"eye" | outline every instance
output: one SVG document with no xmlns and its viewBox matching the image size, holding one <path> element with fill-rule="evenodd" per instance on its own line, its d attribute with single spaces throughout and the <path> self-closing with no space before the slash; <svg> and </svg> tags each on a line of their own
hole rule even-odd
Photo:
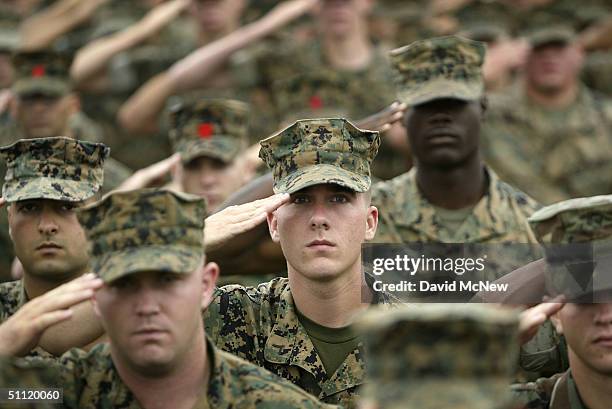
<svg viewBox="0 0 612 409">
<path fill-rule="evenodd" d="M 77 207 L 75 204 L 67 202 L 64 202 L 59 206 L 61 211 L 64 212 L 73 212 L 76 208 Z"/>
<path fill-rule="evenodd" d="M 167 284 L 172 283 L 176 281 L 180 278 L 178 274 L 170 273 L 163 273 L 165 274 L 160 274 L 158 277 L 158 281 L 162 283 Z"/>
<path fill-rule="evenodd" d="M 125 289 L 129 288 L 134 287 L 135 283 L 135 282 L 134 278 L 128 275 L 128 276 L 123 277 L 113 281 L 108 285 L 111 287 L 117 289 Z"/>
<path fill-rule="evenodd" d="M 25 202 L 27 203 L 22 203 L 18 204 L 17 208 L 20 213 L 31 213 L 35 211 L 38 211 L 40 207 L 37 203 L 29 202 Z"/>
<path fill-rule="evenodd" d="M 309 197 L 306 195 L 294 195 L 291 199 L 291 203 L 296 204 L 302 204 L 309 203 L 310 201 Z"/>
<path fill-rule="evenodd" d="M 337 203 L 347 203 L 350 201 L 348 196 L 345 194 L 334 194 L 331 199 L 332 202 Z"/>
</svg>

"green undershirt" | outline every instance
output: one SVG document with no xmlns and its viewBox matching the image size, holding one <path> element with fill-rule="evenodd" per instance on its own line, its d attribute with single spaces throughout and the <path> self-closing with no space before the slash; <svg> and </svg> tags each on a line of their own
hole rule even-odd
<svg viewBox="0 0 612 409">
<path fill-rule="evenodd" d="M 356 331 L 350 326 L 339 328 L 331 328 L 320 325 L 307 318 L 297 311 L 298 318 L 312 341 L 321 360 L 326 372 L 329 378 L 337 370 L 351 352 L 357 348 L 359 341 Z"/>
<path fill-rule="evenodd" d="M 435 213 L 437 217 L 440 222 L 446 229 L 454 234 L 456 233 L 465 221 L 473 212 L 474 206 L 467 207 L 462 209 L 452 210 L 442 208 L 434 206 Z"/>
</svg>

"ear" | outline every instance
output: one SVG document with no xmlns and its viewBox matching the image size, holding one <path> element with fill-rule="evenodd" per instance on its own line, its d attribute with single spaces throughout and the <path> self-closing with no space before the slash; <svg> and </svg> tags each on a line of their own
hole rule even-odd
<svg viewBox="0 0 612 409">
<path fill-rule="evenodd" d="M 559 312 L 557 312 L 557 313 L 551 316 L 550 319 L 554 326 L 556 331 L 559 335 L 562 335 L 563 333 L 563 327 L 562 322 L 559 316 Z"/>
<path fill-rule="evenodd" d="M 366 220 L 366 225 L 365 240 L 368 241 L 374 239 L 377 228 L 378 222 L 378 209 L 374 206 L 368 206 L 368 214 Z"/>
<path fill-rule="evenodd" d="M 206 309 L 213 299 L 213 295 L 217 280 L 220 273 L 220 268 L 215 262 L 211 262 L 201 266 L 202 272 L 202 287 L 203 291 L 202 296 L 202 309 Z"/>
<path fill-rule="evenodd" d="M 280 242 L 280 237 L 278 231 L 278 221 L 276 213 L 277 212 L 267 213 L 267 219 L 270 235 L 271 237 L 273 242 L 278 243 Z"/>
</svg>

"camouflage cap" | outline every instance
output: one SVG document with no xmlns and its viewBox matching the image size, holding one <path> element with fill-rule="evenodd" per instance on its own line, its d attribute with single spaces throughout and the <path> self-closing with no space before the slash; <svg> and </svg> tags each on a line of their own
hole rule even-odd
<svg viewBox="0 0 612 409">
<path fill-rule="evenodd" d="M 532 48 L 536 48 L 552 44 L 561 44 L 565 45 L 574 41 L 575 37 L 575 32 L 570 27 L 558 26 L 553 26 L 535 30 L 528 35 L 529 41 Z"/>
<path fill-rule="evenodd" d="M 612 290 L 612 272 L 609 268 L 612 264 L 612 195 L 604 195 L 566 200 L 543 208 L 533 214 L 528 220 L 537 238 L 545 247 L 547 270 L 545 280 L 547 292 L 552 295 L 564 294 L 568 300 L 575 300 Z"/>
<path fill-rule="evenodd" d="M 144 271 L 156 271 L 178 273 L 190 273 L 196 270 L 203 260 L 204 249 L 203 232 L 206 209 L 205 201 L 200 197 L 164 189 L 141 189 L 132 191 L 110 193 L 98 202 L 81 209 L 78 214 L 79 219 L 85 230 L 91 245 L 91 263 L 93 270 L 106 282 L 110 282 L 123 276 Z"/>
<path fill-rule="evenodd" d="M 99 190 L 103 183 L 104 169 L 104 161 L 108 156 L 111 149 L 103 144 L 80 141 L 65 137 L 54 137 L 50 138 L 22 139 L 10 145 L 0 148 L 0 155 L 5 161 L 7 168 L 2 193 L 3 198 L 8 202 L 13 202 L 32 199 L 47 199 L 74 202 L 78 202 L 91 198 Z"/>
<path fill-rule="evenodd" d="M 314 69 L 287 79 L 276 81 L 274 93 L 275 101 L 282 123 L 292 123 L 299 119 L 305 119 L 331 117 L 345 117 L 348 113 L 346 107 L 346 97 L 349 87 L 349 82 L 341 72 L 324 69 Z"/>
<path fill-rule="evenodd" d="M 484 94 L 484 85 L 481 70 L 486 50 L 486 44 L 456 36 L 442 37 L 418 41 L 406 46 L 391 51 L 390 55 L 399 99 L 410 106 L 422 104 L 435 99 L 446 98 L 452 98 L 464 100 L 477 100 Z"/>
<path fill-rule="evenodd" d="M 15 93 L 20 96 L 35 94 L 42 94 L 52 96 L 61 96 L 71 92 L 70 74 L 69 74 L 72 58 L 67 54 L 48 51 L 37 51 L 35 52 L 19 52 L 14 55 L 12 59 L 15 70 L 15 81 L 12 88 Z"/>
<path fill-rule="evenodd" d="M 377 403 L 381 408 L 390 409 L 505 409 L 511 401 L 509 385 L 512 381 L 518 359 L 518 313 L 512 310 L 500 309 L 481 304 L 407 304 L 394 309 L 374 308 L 365 313 L 359 322 L 368 356 L 367 375 L 369 382 L 363 390 L 364 397 Z"/>
<path fill-rule="evenodd" d="M 274 192 L 293 193 L 307 187 L 318 184 L 333 183 L 343 186 L 358 192 L 366 192 L 371 186 L 370 165 L 378 151 L 380 140 L 378 132 L 359 129 L 346 119 L 333 118 L 329 119 L 316 119 L 300 120 L 276 134 L 260 142 L 261 146 L 259 157 L 273 170 L 274 184 Z"/>
<path fill-rule="evenodd" d="M 248 104 L 239 101 L 226 99 L 206 99 L 190 103 L 182 103 L 173 108 L 170 113 L 170 138 L 175 152 L 180 152 L 183 162 L 188 162 L 198 157 L 203 156 L 215 158 L 227 163 L 233 160 L 247 145 L 249 110 Z"/>
</svg>

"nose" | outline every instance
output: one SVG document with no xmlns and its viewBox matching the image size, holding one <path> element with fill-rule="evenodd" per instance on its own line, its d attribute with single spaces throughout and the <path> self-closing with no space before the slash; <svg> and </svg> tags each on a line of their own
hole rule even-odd
<svg viewBox="0 0 612 409">
<path fill-rule="evenodd" d="M 57 234 L 59 227 L 56 221 L 51 212 L 47 210 L 43 210 L 41 213 L 38 225 L 38 229 L 41 234 L 49 236 Z"/>
<path fill-rule="evenodd" d="M 158 314 L 160 310 L 159 304 L 157 300 L 156 294 L 154 289 L 150 287 L 145 285 L 141 285 L 138 289 L 135 302 L 136 313 L 140 316 L 144 317 L 151 316 Z"/>
<path fill-rule="evenodd" d="M 329 223 L 329 219 L 327 215 L 326 209 L 324 204 L 317 203 L 313 205 L 312 213 L 310 221 L 311 229 L 316 230 L 321 229 L 328 230 L 330 226 Z"/>
<path fill-rule="evenodd" d="M 612 303 L 602 303 L 596 305 L 595 323 L 601 325 L 612 325 Z"/>
</svg>

